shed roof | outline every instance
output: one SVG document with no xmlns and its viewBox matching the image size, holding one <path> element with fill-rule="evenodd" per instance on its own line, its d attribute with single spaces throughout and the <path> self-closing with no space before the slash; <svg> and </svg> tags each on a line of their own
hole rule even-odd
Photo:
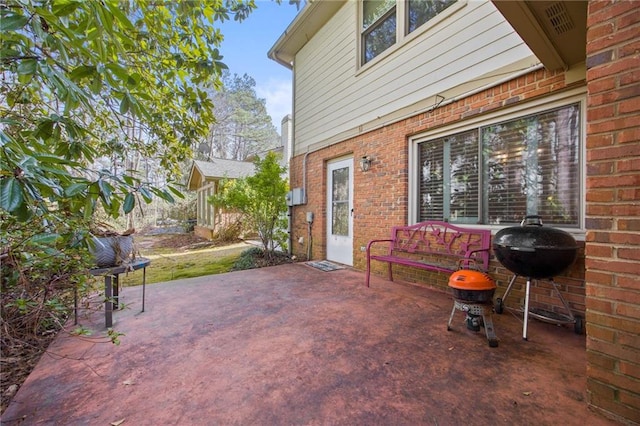
<svg viewBox="0 0 640 426">
<path fill-rule="evenodd" d="M 190 172 L 187 185 L 189 190 L 196 190 L 203 180 L 213 180 L 225 178 L 235 179 L 253 175 L 255 172 L 255 165 L 250 162 L 215 158 L 209 161 L 194 160 Z"/>
</svg>

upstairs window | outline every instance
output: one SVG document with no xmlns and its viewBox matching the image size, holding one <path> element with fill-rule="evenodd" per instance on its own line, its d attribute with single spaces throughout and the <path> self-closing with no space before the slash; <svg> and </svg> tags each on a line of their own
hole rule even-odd
<svg viewBox="0 0 640 426">
<path fill-rule="evenodd" d="M 579 102 L 502 122 L 491 123 L 435 139 L 427 140 L 418 144 L 418 204 L 417 221 L 433 219 L 449 221 L 453 223 L 503 224 L 519 223 L 525 215 L 541 215 L 545 223 L 569 227 L 578 227 L 580 223 L 580 202 L 581 198 L 580 171 L 581 110 Z"/>
<path fill-rule="evenodd" d="M 363 23 L 362 27 L 363 55 L 362 63 L 366 63 L 377 56 L 391 46 L 396 43 L 396 4 L 395 0 L 363 0 Z"/>
<path fill-rule="evenodd" d="M 444 10 L 448 7 L 456 2 L 456 0 L 408 0 L 406 13 L 407 17 L 407 29 L 406 33 L 409 34 Z"/>
<path fill-rule="evenodd" d="M 398 38 L 408 35 L 456 2 L 456 0 L 362 0 L 361 43 L 361 50 L 362 54 L 361 63 L 366 64 L 398 42 Z"/>
</svg>

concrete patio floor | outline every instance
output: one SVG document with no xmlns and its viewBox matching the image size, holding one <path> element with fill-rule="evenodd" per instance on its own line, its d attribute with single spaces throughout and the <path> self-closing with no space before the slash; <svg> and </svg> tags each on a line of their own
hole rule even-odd
<svg viewBox="0 0 640 426">
<path fill-rule="evenodd" d="M 607 425 L 616 424 L 587 409 L 586 399 L 586 364 L 585 337 L 577 335 L 570 328 L 529 321 L 529 341 L 522 341 L 520 316 L 509 313 L 493 316 L 500 347 L 490 349 L 483 331 L 476 333 L 465 328 L 463 312 L 456 312 L 451 332 L 445 327 L 454 302 L 445 293 L 373 277 L 371 288 L 364 287 L 364 274 L 348 269 L 325 272 L 302 263 L 147 285 L 145 313 L 140 313 L 141 287 L 125 288 L 120 295 L 129 308 L 114 313 L 114 328 L 123 334 L 120 346 L 105 342 L 104 313 L 99 311 L 80 317 L 80 324 L 96 331 L 92 337 L 74 337 L 61 332 L 1 417 L 2 424 L 101 425 L 258 425 L 486 425 L 490 424 L 531 425 Z"/>
</svg>

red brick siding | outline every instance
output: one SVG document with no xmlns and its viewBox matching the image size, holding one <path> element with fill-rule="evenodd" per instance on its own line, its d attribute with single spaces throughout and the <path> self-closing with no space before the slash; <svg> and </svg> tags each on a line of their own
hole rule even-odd
<svg viewBox="0 0 640 426">
<path fill-rule="evenodd" d="M 589 3 L 587 30 L 587 85 L 589 97 L 588 108 L 587 147 L 587 222 L 586 265 L 588 386 L 589 401 L 592 406 L 613 417 L 640 422 L 640 218 L 640 94 L 640 15 L 635 2 L 593 2 Z"/>
<path fill-rule="evenodd" d="M 638 253 L 640 244 L 640 120 L 638 116 L 640 92 L 640 15 L 635 2 L 590 1 L 587 26 L 587 85 L 589 94 L 587 131 L 586 226 L 588 230 L 584 250 L 580 251 L 578 260 L 566 275 L 556 279 L 573 310 L 586 313 L 589 403 L 601 412 L 624 421 L 640 421 L 640 261 Z M 406 223 L 408 175 L 407 141 L 409 136 L 560 90 L 564 88 L 563 74 L 541 70 L 437 109 L 359 136 L 328 148 L 309 154 L 306 163 L 306 178 L 309 200 L 307 205 L 294 208 L 294 252 L 305 257 L 308 245 L 305 211 L 313 211 L 316 218 L 312 228 L 313 244 L 312 259 L 325 258 L 326 161 L 344 155 L 353 155 L 355 163 L 354 267 L 364 270 L 364 255 L 360 250 L 370 239 L 387 237 L 391 225 Z M 431 274 L 421 271 L 399 269 L 396 278 L 446 288 L 448 277 L 444 274 Z M 498 295 L 503 291 L 511 275 L 493 258 L 490 272 L 499 284 Z M 532 297 L 534 303 L 555 303 L 549 284 L 539 282 Z M 292 160 L 291 187 L 302 187 L 304 154 Z M 364 174 L 357 170 L 357 159 L 364 154 L 375 159 L 370 172 Z M 508 304 L 517 306 L 523 295 L 521 278 Z M 384 265 L 378 264 L 374 266 L 374 273 L 384 274 Z M 305 237 L 302 246 L 297 241 L 300 236 Z"/>
<path fill-rule="evenodd" d="M 326 226 L 326 161 L 350 154 L 354 159 L 354 267 L 363 270 L 365 266 L 365 256 L 361 249 L 372 239 L 388 238 L 391 227 L 398 224 L 406 224 L 408 215 L 408 141 L 410 136 L 441 126 L 462 121 L 467 118 L 566 89 L 564 73 L 539 70 L 439 108 L 432 112 L 420 114 L 309 154 L 306 158 L 306 180 L 308 192 L 308 205 L 294 208 L 293 250 L 296 255 L 305 257 L 308 249 L 308 231 L 304 212 L 311 211 L 316 215 L 312 230 L 312 259 L 325 258 Z M 584 250 L 580 250 L 579 258 L 572 269 L 556 280 L 563 295 L 575 313 L 585 314 L 584 268 Z M 398 279 L 447 290 L 448 275 L 394 266 L 394 276 Z M 549 284 L 540 283 L 532 288 L 531 301 L 533 306 L 564 313 L 564 308 Z M 497 294 L 504 293 L 512 274 L 493 259 L 490 266 L 492 278 L 496 279 L 499 288 Z M 298 187 L 303 185 L 303 165 L 305 154 L 294 158 L 292 163 L 291 186 Z M 507 301 L 507 306 L 518 307 L 523 303 L 525 279 L 519 278 Z M 365 154 L 374 159 L 370 171 L 363 173 L 358 168 L 358 159 Z M 386 275 L 386 264 L 372 262 L 373 274 Z M 604 199 L 610 199 L 614 194 L 603 194 Z M 300 236 L 304 237 L 304 244 L 300 245 L 298 241 Z"/>
</svg>

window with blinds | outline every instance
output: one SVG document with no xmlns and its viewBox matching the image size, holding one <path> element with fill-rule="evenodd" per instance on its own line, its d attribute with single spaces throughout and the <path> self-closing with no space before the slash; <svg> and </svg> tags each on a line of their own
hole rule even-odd
<svg viewBox="0 0 640 426">
<path fill-rule="evenodd" d="M 422 220 L 431 219 L 446 220 L 459 223 L 478 223 L 479 213 L 479 189 L 478 134 L 477 130 L 471 130 L 420 144 L 420 195 L 421 199 L 420 216 Z"/>
<path fill-rule="evenodd" d="M 579 226 L 580 189 L 580 104 L 576 103 L 570 105 L 511 120 L 480 127 L 440 138 L 419 143 L 419 220 L 437 219 L 458 223 L 505 224 L 520 222 L 525 215 L 541 215 L 546 223 L 567 226 Z"/>
</svg>

